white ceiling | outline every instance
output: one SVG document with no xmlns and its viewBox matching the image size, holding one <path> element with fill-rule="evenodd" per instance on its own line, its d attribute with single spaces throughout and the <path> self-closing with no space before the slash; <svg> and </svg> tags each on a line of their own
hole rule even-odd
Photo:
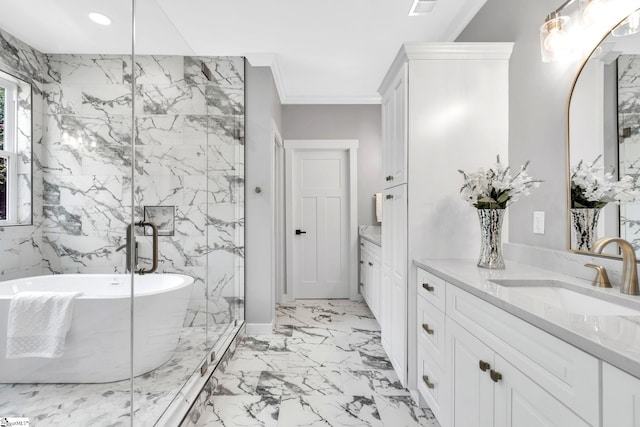
<svg viewBox="0 0 640 427">
<path fill-rule="evenodd" d="M 253 65 L 272 65 L 283 103 L 379 103 L 377 88 L 401 45 L 404 41 L 453 41 L 487 0 L 439 0 L 430 15 L 415 17 L 407 16 L 413 0 L 136 0 L 136 54 L 229 55 L 246 55 Z M 131 52 L 131 0 L 6 0 L 1 2 L 0 27 L 45 53 L 114 53 L 125 54 Z M 112 26 L 101 27 L 88 20 L 87 15 L 91 11 L 103 12 L 113 20 Z"/>
</svg>

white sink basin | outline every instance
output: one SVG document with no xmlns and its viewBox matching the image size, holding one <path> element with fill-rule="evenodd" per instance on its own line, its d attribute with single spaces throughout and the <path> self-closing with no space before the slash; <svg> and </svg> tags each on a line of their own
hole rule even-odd
<svg viewBox="0 0 640 427">
<path fill-rule="evenodd" d="M 575 286 L 564 282 L 548 279 L 497 279 L 491 281 L 497 284 L 508 288 L 508 298 L 514 302 L 525 299 L 530 300 L 535 304 L 540 304 L 566 311 L 570 313 L 584 315 L 640 316 L 640 309 L 635 309 L 604 300 L 562 287 L 564 285 Z"/>
</svg>

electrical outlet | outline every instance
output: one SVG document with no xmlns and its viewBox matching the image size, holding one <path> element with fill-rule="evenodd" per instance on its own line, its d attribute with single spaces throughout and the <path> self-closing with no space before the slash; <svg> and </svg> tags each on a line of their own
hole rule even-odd
<svg viewBox="0 0 640 427">
<path fill-rule="evenodd" d="M 534 211 L 533 216 L 533 233 L 536 234 L 544 234 L 545 222 L 545 212 L 543 211 Z"/>
</svg>

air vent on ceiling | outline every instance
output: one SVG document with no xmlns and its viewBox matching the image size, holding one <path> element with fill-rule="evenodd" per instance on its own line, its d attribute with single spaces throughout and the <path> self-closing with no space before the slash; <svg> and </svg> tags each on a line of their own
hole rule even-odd
<svg viewBox="0 0 640 427">
<path fill-rule="evenodd" d="M 436 4 L 436 0 L 414 0 L 411 8 L 409 12 L 409 16 L 418 16 L 427 14 L 431 12 Z"/>
</svg>

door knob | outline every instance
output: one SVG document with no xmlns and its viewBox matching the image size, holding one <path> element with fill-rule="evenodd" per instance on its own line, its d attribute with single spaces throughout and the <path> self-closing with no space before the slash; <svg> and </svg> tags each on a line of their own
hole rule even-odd
<svg viewBox="0 0 640 427">
<path fill-rule="evenodd" d="M 301 229 L 296 229 L 295 232 L 296 235 L 306 234 L 308 232 L 304 231 L 300 230 Z"/>
</svg>

